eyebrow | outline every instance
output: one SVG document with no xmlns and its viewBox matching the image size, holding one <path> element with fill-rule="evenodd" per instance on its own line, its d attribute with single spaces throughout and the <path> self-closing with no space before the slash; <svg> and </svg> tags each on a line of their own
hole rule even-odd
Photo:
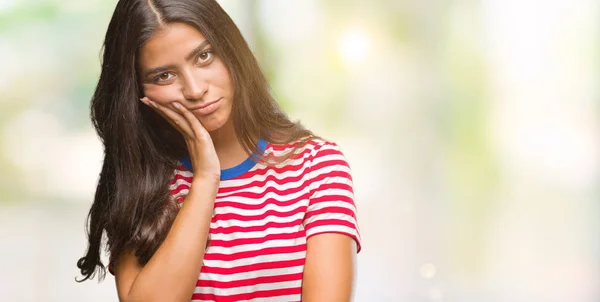
<svg viewBox="0 0 600 302">
<path fill-rule="evenodd" d="M 197 47 L 193 50 L 186 56 L 185 60 L 188 61 L 192 59 L 199 53 L 209 44 L 209 40 L 205 40 Z M 162 66 L 150 69 L 145 73 L 146 77 L 150 76 L 152 74 L 159 73 L 174 68 L 174 65 L 165 65 L 167 66 Z"/>
</svg>

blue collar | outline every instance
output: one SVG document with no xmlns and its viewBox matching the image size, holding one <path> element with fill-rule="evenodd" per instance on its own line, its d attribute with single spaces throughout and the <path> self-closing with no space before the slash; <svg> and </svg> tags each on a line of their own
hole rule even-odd
<svg viewBox="0 0 600 302">
<path fill-rule="evenodd" d="M 226 180 L 234 178 L 239 176 L 247 172 L 252 169 L 258 160 L 255 155 L 250 155 L 246 160 L 236 166 L 227 169 L 221 170 L 220 180 Z M 264 154 L 268 143 L 264 139 L 259 139 L 257 148 L 258 154 Z M 193 169 L 191 161 L 189 157 L 185 157 L 180 160 L 184 167 L 193 172 Z"/>
</svg>

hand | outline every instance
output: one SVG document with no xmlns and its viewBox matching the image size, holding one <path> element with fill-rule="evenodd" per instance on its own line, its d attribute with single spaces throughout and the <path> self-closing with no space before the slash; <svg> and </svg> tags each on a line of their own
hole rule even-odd
<svg viewBox="0 0 600 302">
<path fill-rule="evenodd" d="M 220 177 L 220 163 L 216 154 L 215 148 L 209 133 L 201 124 L 197 117 L 178 102 L 172 102 L 172 109 L 154 102 L 147 97 L 139 99 L 145 104 L 152 107 L 156 112 L 164 118 L 176 129 L 181 133 L 185 140 L 193 167 L 194 173 L 194 178 L 211 179 L 218 181 Z"/>
</svg>

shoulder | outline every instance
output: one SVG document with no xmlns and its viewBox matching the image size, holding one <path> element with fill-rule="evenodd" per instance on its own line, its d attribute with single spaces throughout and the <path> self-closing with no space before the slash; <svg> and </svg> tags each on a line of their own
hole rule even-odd
<svg viewBox="0 0 600 302">
<path fill-rule="evenodd" d="M 266 151 L 266 155 L 276 157 L 291 155 L 291 159 L 296 159 L 303 158 L 310 161 L 317 157 L 324 156 L 328 154 L 336 153 L 340 155 L 344 155 L 341 149 L 336 142 L 316 137 L 306 140 L 302 139 L 286 144 L 279 144 L 269 143 Z"/>
<path fill-rule="evenodd" d="M 313 145 L 312 144 L 310 155 L 308 159 L 309 163 L 309 173 L 312 179 L 318 179 L 341 176 L 351 182 L 352 179 L 350 166 L 342 150 L 338 144 L 331 141 L 320 139 L 316 139 L 312 141 Z"/>
<path fill-rule="evenodd" d="M 338 155 L 343 156 L 343 152 L 338 144 L 332 141 L 331 141 L 318 138 L 311 140 L 312 146 L 312 152 L 313 158 L 325 156 L 334 154 Z"/>
<path fill-rule="evenodd" d="M 292 157 L 292 162 L 302 163 L 302 166 L 306 168 L 304 172 L 310 174 L 309 178 L 319 178 L 326 175 L 331 175 L 332 172 L 338 173 L 336 172 L 344 171 L 350 179 L 350 166 L 340 146 L 335 142 L 320 138 L 312 138 L 298 146 Z"/>
<path fill-rule="evenodd" d="M 349 167 L 348 163 L 344 154 L 342 150 L 338 144 L 332 141 L 327 140 L 319 138 L 315 138 L 310 140 L 307 144 L 306 148 L 310 151 L 309 154 L 308 159 L 310 162 L 311 170 L 315 170 L 321 167 L 326 166 L 337 166 L 339 165 Z"/>
</svg>

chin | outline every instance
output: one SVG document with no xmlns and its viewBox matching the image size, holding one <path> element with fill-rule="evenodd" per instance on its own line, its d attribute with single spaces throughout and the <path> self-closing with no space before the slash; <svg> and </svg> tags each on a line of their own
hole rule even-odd
<svg viewBox="0 0 600 302">
<path fill-rule="evenodd" d="M 216 131 L 220 129 L 222 128 L 218 125 L 211 125 L 213 124 L 205 125 L 203 123 L 203 125 L 208 132 L 211 133 Z"/>
<path fill-rule="evenodd" d="M 222 128 L 226 123 L 226 121 L 218 118 L 214 119 L 203 120 L 201 117 L 199 120 L 203 127 L 209 132 L 213 132 L 218 130 Z"/>
<path fill-rule="evenodd" d="M 229 124 L 233 122 L 231 118 L 229 110 L 224 110 L 225 108 L 220 108 L 216 111 L 209 115 L 203 116 L 196 116 L 204 128 L 209 132 L 214 132 L 224 128 L 230 128 Z"/>
</svg>

